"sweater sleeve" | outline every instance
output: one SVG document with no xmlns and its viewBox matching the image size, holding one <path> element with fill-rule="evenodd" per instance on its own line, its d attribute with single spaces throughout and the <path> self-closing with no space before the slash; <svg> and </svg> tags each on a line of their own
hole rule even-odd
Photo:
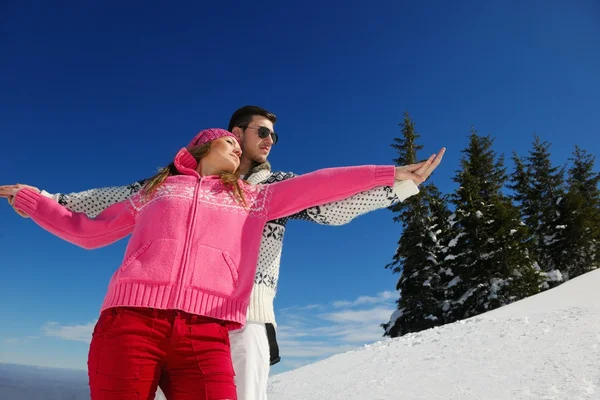
<svg viewBox="0 0 600 400">
<path fill-rule="evenodd" d="M 333 202 L 308 208 L 290 216 L 291 219 L 304 220 L 324 225 L 328 225 L 335 226 L 347 224 L 357 217 L 376 210 L 389 207 L 404 201 L 408 198 L 419 193 L 419 189 L 413 181 L 406 180 L 404 181 L 396 181 L 393 186 L 381 186 L 357 194 L 348 198 Z"/>
<path fill-rule="evenodd" d="M 84 214 L 71 211 L 60 205 L 54 200 L 32 190 L 25 188 L 17 192 L 14 203 L 14 207 L 27 213 L 39 226 L 66 241 L 87 249 L 99 248 L 115 242 L 131 233 L 135 224 L 135 211 L 132 206 L 128 204 L 129 200 L 114 204 L 103 211 L 95 218 L 91 218 Z"/>
<path fill-rule="evenodd" d="M 307 208 L 341 200 L 370 189 L 381 186 L 393 186 L 395 182 L 395 166 L 359 166 L 357 167 L 343 167 L 323 169 L 269 185 L 271 196 L 268 214 L 268 220 L 276 219 L 291 215 Z"/>
<path fill-rule="evenodd" d="M 106 208 L 112 205 L 125 200 L 142 188 L 146 180 L 141 180 L 128 185 L 107 187 L 91 189 L 84 191 L 65 194 L 57 193 L 55 195 L 42 190 L 43 195 L 52 199 L 68 209 L 75 212 L 81 212 L 91 217 L 95 217 Z"/>
</svg>

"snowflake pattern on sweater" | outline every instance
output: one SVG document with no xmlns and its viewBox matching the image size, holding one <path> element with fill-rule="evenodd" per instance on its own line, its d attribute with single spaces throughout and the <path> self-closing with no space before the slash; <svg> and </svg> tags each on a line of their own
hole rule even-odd
<svg viewBox="0 0 600 400">
<path fill-rule="evenodd" d="M 263 231 L 256 274 L 247 317 L 247 321 L 276 324 L 273 304 L 277 289 L 284 236 L 287 224 L 290 219 L 307 221 L 325 225 L 341 225 L 346 224 L 359 216 L 378 209 L 389 207 L 399 201 L 391 187 L 380 187 L 358 194 L 343 200 L 309 208 L 291 216 L 267 222 Z M 143 180 L 124 186 L 117 186 L 94 189 L 76 193 L 50 195 L 62 205 L 76 212 L 82 212 L 92 217 L 97 215 L 108 206 L 127 199 L 142 188 L 147 180 Z M 292 178 L 298 175 L 288 172 L 271 172 L 269 164 L 265 163 L 255 168 L 245 179 L 252 185 L 261 184 L 269 184 Z"/>
</svg>

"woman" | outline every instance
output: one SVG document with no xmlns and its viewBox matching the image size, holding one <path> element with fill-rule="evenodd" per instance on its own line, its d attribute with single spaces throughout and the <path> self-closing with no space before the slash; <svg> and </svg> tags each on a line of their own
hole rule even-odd
<svg viewBox="0 0 600 400">
<path fill-rule="evenodd" d="M 123 262 L 111 280 L 91 342 L 88 363 L 92 399 L 152 398 L 159 382 L 168 399 L 236 399 L 227 330 L 243 327 L 253 280 L 262 229 L 267 221 L 286 216 L 308 207 L 344 198 L 377 186 L 402 185 L 407 196 L 417 193 L 416 185 L 437 165 L 433 157 L 411 170 L 389 166 L 371 166 L 325 169 L 270 185 L 248 186 L 234 174 L 239 165 L 240 147 L 232 133 L 219 129 L 208 129 L 199 133 L 188 146 L 178 152 L 173 162 L 149 181 L 141 192 L 106 209 L 94 219 L 69 211 L 31 188 L 0 188 L 0 196 L 9 198 L 15 208 L 28 215 L 44 229 L 70 242 L 86 248 L 102 247 L 131 234 Z"/>
</svg>

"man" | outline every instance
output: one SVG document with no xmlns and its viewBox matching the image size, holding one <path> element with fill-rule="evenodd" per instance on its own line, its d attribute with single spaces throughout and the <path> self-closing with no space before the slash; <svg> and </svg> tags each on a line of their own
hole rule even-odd
<svg viewBox="0 0 600 400">
<path fill-rule="evenodd" d="M 373 210 L 388 207 L 419 191 L 412 184 L 412 188 L 400 185 L 394 188 L 384 187 L 364 192 L 344 200 L 304 210 L 292 216 L 269 222 L 264 228 L 259 255 L 258 264 L 245 328 L 230 333 L 231 351 L 239 400 L 265 400 L 270 365 L 279 362 L 279 353 L 275 333 L 276 324 L 273 304 L 277 287 L 283 238 L 288 218 L 310 221 L 325 225 L 343 225 L 360 215 Z M 267 158 L 273 145 L 277 143 L 278 137 L 274 130 L 276 115 L 262 108 L 255 106 L 244 106 L 233 113 L 227 129 L 240 138 L 242 150 L 239 171 L 243 178 L 252 184 L 269 184 L 294 177 L 294 173 L 273 172 Z M 55 199 L 64 206 L 74 211 L 94 216 L 110 205 L 125 199 L 142 188 L 144 180 L 126 186 L 92 189 L 84 192 L 67 194 L 44 194 Z M 428 169 L 423 170 L 422 163 L 406 167 L 407 174 L 414 177 L 414 182 L 427 178 L 440 162 L 444 153 L 443 149 Z"/>
</svg>

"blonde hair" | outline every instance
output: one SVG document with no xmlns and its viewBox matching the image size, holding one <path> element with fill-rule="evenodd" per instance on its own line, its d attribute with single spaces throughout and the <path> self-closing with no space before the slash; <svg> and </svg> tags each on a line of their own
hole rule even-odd
<svg viewBox="0 0 600 400">
<path fill-rule="evenodd" d="M 148 196 L 152 194 L 169 176 L 180 175 L 180 173 L 173 162 L 168 165 L 160 169 L 157 174 L 148 180 L 144 185 L 142 189 L 143 195 Z M 230 187 L 237 201 L 241 202 L 244 207 L 247 207 L 243 191 L 240 184 L 239 173 L 219 172 L 219 176 L 223 184 Z M 195 147 L 189 151 L 198 163 L 209 153 L 212 141 L 199 146 Z"/>
</svg>

